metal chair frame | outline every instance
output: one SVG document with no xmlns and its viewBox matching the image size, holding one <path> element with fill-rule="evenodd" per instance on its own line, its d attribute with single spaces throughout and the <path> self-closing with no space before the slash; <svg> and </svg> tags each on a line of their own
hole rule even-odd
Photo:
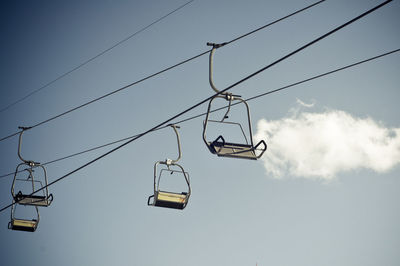
<svg viewBox="0 0 400 266">
<path fill-rule="evenodd" d="M 210 52 L 209 61 L 209 82 L 212 89 L 219 94 L 210 99 L 205 120 L 203 126 L 203 140 L 212 154 L 222 157 L 226 157 L 248 159 L 257 160 L 263 155 L 267 148 L 267 146 L 264 140 L 262 140 L 254 146 L 252 135 L 252 131 L 250 111 L 248 104 L 241 96 L 226 92 L 220 92 L 213 83 L 213 58 L 215 50 L 222 45 L 210 43 L 206 44 L 213 47 Z M 208 141 L 206 136 L 207 128 L 209 122 L 226 123 L 239 125 L 246 142 L 247 143 L 243 144 L 226 142 L 221 134 L 215 141 Z M 249 142 L 241 124 L 239 123 L 224 121 L 228 116 L 233 101 L 237 101 L 246 107 L 249 133 Z M 209 120 L 209 116 L 211 112 L 211 108 L 213 101 L 218 98 L 222 98 L 229 102 L 228 108 L 224 116 L 220 121 L 214 120 Z M 257 155 L 255 150 L 261 150 L 261 152 Z"/>
<path fill-rule="evenodd" d="M 13 198 L 16 203 L 22 205 L 30 205 L 35 206 L 46 207 L 50 205 L 53 199 L 53 195 L 49 193 L 48 186 L 47 188 L 48 183 L 47 172 L 44 166 L 37 162 L 32 161 L 24 159 L 21 154 L 22 138 L 23 131 L 27 128 L 19 127 L 24 130 L 22 130 L 19 137 L 18 150 L 18 156 L 22 162 L 16 168 L 13 181 L 12 183 L 11 192 Z M 28 167 L 21 171 L 27 170 L 29 173 L 27 180 L 22 180 L 23 181 L 29 181 L 31 178 L 32 186 L 32 192 L 36 191 L 35 190 L 35 183 L 39 182 L 40 186 L 43 187 L 43 183 L 39 180 L 35 180 L 34 175 L 34 169 L 40 169 L 43 171 L 45 186 L 43 196 L 36 195 L 24 194 L 20 191 L 17 193 L 15 193 L 15 184 L 17 180 L 21 181 L 22 179 L 17 179 L 17 175 L 20 171 L 20 168 L 24 166 Z"/>
<path fill-rule="evenodd" d="M 150 206 L 154 206 L 170 208 L 179 209 L 184 209 L 187 204 L 191 194 L 191 191 L 189 175 L 178 162 L 182 156 L 180 140 L 179 134 L 177 130 L 178 126 L 174 125 L 171 125 L 177 137 L 178 149 L 178 158 L 174 160 L 170 159 L 166 159 L 165 161 L 157 161 L 154 166 L 154 194 L 148 197 L 148 202 L 146 203 Z M 168 171 L 172 174 L 173 173 L 181 173 L 185 180 L 188 188 L 187 192 L 180 193 L 164 191 L 160 190 L 160 181 L 164 171 Z M 159 165 L 164 165 L 168 168 L 161 169 L 161 170 L 157 176 Z M 170 167 L 175 165 L 179 170 L 171 170 Z M 153 201 L 150 200 L 153 199 Z"/>
</svg>

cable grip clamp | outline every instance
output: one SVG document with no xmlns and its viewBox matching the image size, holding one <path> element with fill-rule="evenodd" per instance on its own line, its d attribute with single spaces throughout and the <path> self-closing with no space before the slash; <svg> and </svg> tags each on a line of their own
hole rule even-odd
<svg viewBox="0 0 400 266">
<path fill-rule="evenodd" d="M 212 46 L 213 48 L 217 48 L 216 49 L 226 45 L 228 43 L 226 42 L 219 44 L 215 43 L 207 42 L 207 46 Z"/>
</svg>

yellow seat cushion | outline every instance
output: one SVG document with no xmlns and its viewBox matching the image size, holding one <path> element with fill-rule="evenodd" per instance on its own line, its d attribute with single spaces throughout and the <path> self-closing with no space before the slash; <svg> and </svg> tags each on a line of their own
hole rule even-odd
<svg viewBox="0 0 400 266">
<path fill-rule="evenodd" d="M 178 194 L 174 193 L 166 192 L 159 191 L 158 193 L 157 200 L 164 201 L 180 203 L 185 203 L 187 196 L 183 194 Z"/>
</svg>

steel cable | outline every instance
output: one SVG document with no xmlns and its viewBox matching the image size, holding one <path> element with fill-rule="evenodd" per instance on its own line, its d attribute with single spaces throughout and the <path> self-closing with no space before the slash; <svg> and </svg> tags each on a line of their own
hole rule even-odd
<svg viewBox="0 0 400 266">
<path fill-rule="evenodd" d="M 341 71 L 367 62 L 372 61 L 377 59 L 400 51 L 400 49 L 396 49 L 373 57 L 372 57 L 329 71 L 295 82 L 276 89 L 270 90 L 264 93 L 253 96 L 244 100 L 247 102 L 259 98 L 302 84 L 307 82 L 313 80 Z M 139 135 L 133 135 L 128 137 L 127 137 L 107 143 L 97 146 L 56 159 L 43 163 L 42 164 L 43 166 L 67 159 L 86 153 L 106 147 L 124 141 L 131 139 Z M 207 114 L 206 112 L 172 123 L 177 125 L 203 116 Z M 212 110 L 209 112 L 212 113 L 228 108 L 228 105 Z M 0 178 L 2 178 L 16 174 L 12 171 L 11 173 L 0 175 Z M 163 126 L 153 131 L 160 130 L 170 126 Z M 241 102 L 236 102 L 231 105 L 233 107 Z M 17 173 L 24 171 L 25 170 L 18 171 Z"/>
<path fill-rule="evenodd" d="M 150 24 L 144 27 L 120 41 L 119 41 L 110 47 L 102 51 L 96 55 L 92 57 L 63 74 L 59 76 L 53 80 L 36 89 L 23 97 L 22 97 L 14 102 L 1 109 L 0 108 L 0 113 L 6 110 L 19 103 L 40 91 L 51 85 L 61 79 L 67 76 L 73 72 L 79 69 L 92 61 L 101 56 L 135 36 L 139 34 L 147 29 L 171 15 L 184 7 L 194 1 L 195 0 L 191 0 L 189 1 L 170 12 L 165 15 L 154 21 Z"/>
</svg>

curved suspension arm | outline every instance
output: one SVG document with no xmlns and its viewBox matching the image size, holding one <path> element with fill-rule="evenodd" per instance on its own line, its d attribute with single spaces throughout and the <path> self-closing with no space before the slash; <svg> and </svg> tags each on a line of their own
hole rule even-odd
<svg viewBox="0 0 400 266">
<path fill-rule="evenodd" d="M 29 160 L 26 160 L 22 157 L 21 152 L 22 140 L 22 136 L 25 130 L 29 129 L 30 128 L 23 127 L 19 127 L 19 129 L 22 129 L 19 136 L 18 149 L 18 156 L 22 162 L 23 161 L 26 165 L 27 164 L 31 166 L 39 165 L 40 163 Z"/>
<path fill-rule="evenodd" d="M 178 158 L 176 160 L 172 160 L 171 159 L 170 164 L 174 164 L 178 162 L 181 158 L 182 154 L 181 149 L 180 138 L 177 128 L 181 128 L 180 127 L 173 124 L 171 126 L 174 130 L 174 131 L 176 134 L 178 146 Z"/>
<path fill-rule="evenodd" d="M 23 129 L 20 133 L 19 137 L 18 148 L 18 156 L 20 159 L 22 161 L 26 163 L 28 163 L 28 161 L 24 159 L 21 155 L 21 150 L 22 136 L 24 131 Z"/>
<path fill-rule="evenodd" d="M 222 92 L 222 93 L 218 90 L 214 84 L 213 79 L 213 59 L 214 53 L 216 49 L 226 45 L 226 43 L 219 44 L 213 43 L 207 43 L 207 46 L 212 46 L 212 48 L 210 52 L 209 61 L 209 82 L 211 87 L 214 91 L 220 95 L 223 95 L 226 99 L 227 100 L 234 100 L 236 96 L 237 97 L 241 97 L 238 95 L 233 95 L 232 93 L 226 92 Z M 229 113 L 229 109 L 228 112 L 226 113 Z"/>
<path fill-rule="evenodd" d="M 220 93 L 220 92 L 215 86 L 213 82 L 213 58 L 215 50 L 218 49 L 214 45 L 210 52 L 209 61 L 209 82 L 211 87 L 216 93 Z M 209 43 L 206 45 L 210 45 Z"/>
</svg>

